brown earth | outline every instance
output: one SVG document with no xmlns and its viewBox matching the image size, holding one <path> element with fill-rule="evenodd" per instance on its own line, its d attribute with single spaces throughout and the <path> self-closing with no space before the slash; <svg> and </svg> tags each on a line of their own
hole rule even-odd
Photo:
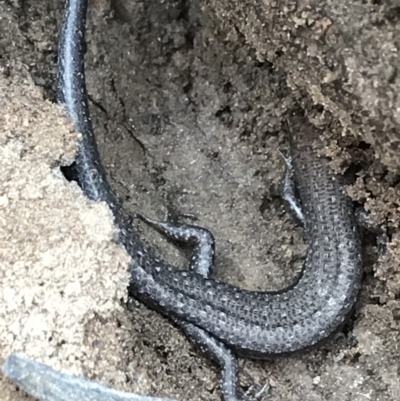
<svg viewBox="0 0 400 401">
<path fill-rule="evenodd" d="M 395 1 L 367 1 L 341 5 L 333 1 L 242 1 L 212 0 L 188 2 L 181 0 L 135 2 L 124 0 L 90 1 L 87 43 L 87 80 L 94 126 L 111 183 L 129 211 L 162 218 L 167 210 L 178 215 L 192 215 L 215 233 L 217 244 L 216 277 L 250 289 L 276 289 L 289 282 L 300 269 L 304 250 L 301 230 L 293 224 L 280 199 L 280 182 L 284 166 L 277 150 L 288 150 L 282 117 L 297 104 L 304 106 L 314 124 L 321 128 L 328 153 L 339 170 L 353 164 L 358 167 L 358 179 L 350 194 L 370 211 L 373 223 L 383 224 L 392 242 L 380 248 L 372 234 L 365 237 L 365 275 L 359 303 L 349 324 L 330 343 L 296 356 L 261 362 L 240 360 L 242 386 L 271 384 L 265 399 L 272 401 L 333 401 L 398 400 L 400 395 L 399 304 L 400 287 L 399 188 L 400 77 L 399 72 L 400 10 Z M 1 176 L 0 211 L 0 297 L 0 362 L 12 351 L 18 351 L 62 369 L 98 380 L 119 389 L 175 397 L 181 400 L 220 400 L 218 367 L 197 351 L 176 327 L 139 303 L 132 302 L 133 313 L 125 308 L 128 256 L 111 242 L 113 232 L 107 207 L 87 202 L 76 185 L 66 182 L 58 168 L 72 160 L 77 138 L 59 110 L 49 102 L 54 99 L 57 38 L 62 9 L 61 1 L 0 1 L 0 105 Z M 138 226 L 144 238 L 172 263 L 186 267 L 187 256 L 144 225 Z M 0 376 L 0 399 L 18 401 L 27 398 Z"/>
</svg>

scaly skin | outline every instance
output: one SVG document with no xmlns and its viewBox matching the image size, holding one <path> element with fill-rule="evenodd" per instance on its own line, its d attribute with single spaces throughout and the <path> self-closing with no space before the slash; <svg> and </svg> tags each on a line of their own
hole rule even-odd
<svg viewBox="0 0 400 401">
<path fill-rule="evenodd" d="M 354 219 L 352 202 L 344 192 L 341 177 L 333 173 L 326 158 L 320 156 L 318 152 L 321 146 L 318 141 L 318 132 L 303 119 L 300 132 L 292 134 L 291 150 L 295 184 L 298 191 L 304 216 L 304 230 L 308 249 L 302 273 L 292 285 L 279 291 L 273 292 L 247 291 L 219 281 L 192 273 L 177 271 L 161 262 L 149 261 L 143 256 L 140 266 L 134 262 L 130 269 L 132 274 L 131 287 L 132 293 L 154 306 L 163 309 L 165 313 L 194 324 L 211 334 L 243 356 L 255 358 L 293 352 L 309 347 L 323 340 L 343 323 L 353 308 L 359 292 L 362 272 L 361 259 L 361 246 L 357 227 Z"/>
<path fill-rule="evenodd" d="M 300 197 L 304 219 L 304 227 L 308 250 L 302 273 L 292 285 L 280 291 L 272 292 L 247 291 L 207 277 L 208 273 L 192 271 L 188 272 L 177 271 L 174 267 L 156 257 L 144 246 L 109 186 L 98 152 L 87 105 L 83 63 L 83 49 L 87 0 L 69 0 L 67 4 L 67 12 L 60 39 L 59 55 L 58 98 L 61 103 L 65 103 L 67 111 L 82 136 L 76 161 L 79 181 L 85 194 L 93 200 L 107 202 L 113 212 L 116 224 L 120 230 L 118 242 L 124 246 L 132 258 L 129 268 L 131 274 L 130 293 L 182 326 L 194 341 L 206 348 L 210 353 L 224 368 L 224 395 L 226 400 L 236 400 L 236 364 L 228 347 L 238 354 L 254 358 L 283 354 L 304 349 L 324 339 L 342 324 L 354 306 L 359 290 L 361 278 L 361 247 L 350 200 L 343 191 L 341 178 L 333 174 L 327 159 L 319 156 L 318 132 L 304 120 L 291 137 L 291 149 L 295 183 Z"/>
</svg>

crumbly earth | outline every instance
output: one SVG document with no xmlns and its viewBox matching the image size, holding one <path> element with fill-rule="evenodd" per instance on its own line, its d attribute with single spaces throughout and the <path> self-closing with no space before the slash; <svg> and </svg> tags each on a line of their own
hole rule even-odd
<svg viewBox="0 0 400 401">
<path fill-rule="evenodd" d="M 357 183 L 348 191 L 370 212 L 372 224 L 383 224 L 391 242 L 382 244 L 371 234 L 365 235 L 365 273 L 362 292 L 354 316 L 339 334 L 322 346 L 299 355 L 262 362 L 240 360 L 240 377 L 242 386 L 271 384 L 264 398 L 273 401 L 332 401 L 399 400 L 400 393 L 399 361 L 400 260 L 399 149 L 399 49 L 400 11 L 395 1 L 350 2 L 340 5 L 333 1 L 260 1 L 248 0 L 164 1 L 92 0 L 89 5 L 87 44 L 87 81 L 94 126 L 111 184 L 130 213 L 139 212 L 162 219 L 166 212 L 196 220 L 212 230 L 217 240 L 216 277 L 249 289 L 277 289 L 290 282 L 301 267 L 304 251 L 301 230 L 293 224 L 280 199 L 280 182 L 284 167 L 279 151 L 287 153 L 287 137 L 283 123 L 285 114 L 299 103 L 307 112 L 311 121 L 321 129 L 321 137 L 338 171 L 355 165 Z M 53 366 L 81 374 L 121 389 L 174 397 L 181 400 L 220 400 L 218 368 L 191 345 L 175 326 L 134 300 L 125 308 L 127 255 L 111 242 L 113 233 L 107 208 L 87 202 L 76 186 L 62 179 L 58 166 L 72 160 L 76 137 L 59 111 L 47 101 L 54 99 L 57 38 L 61 17 L 61 1 L 0 1 L 0 37 L 1 171 L 0 224 L 1 234 L 0 297 L 0 358 L 12 351 L 22 351 Z M 144 225 L 137 226 L 145 239 L 163 256 L 180 267 L 186 267 L 188 252 L 178 249 Z M 0 399 L 18 401 L 26 398 L 6 380 L 0 377 Z"/>
</svg>

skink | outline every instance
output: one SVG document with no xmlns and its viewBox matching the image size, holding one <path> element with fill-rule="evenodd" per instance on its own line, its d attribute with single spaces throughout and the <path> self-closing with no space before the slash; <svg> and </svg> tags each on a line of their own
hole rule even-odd
<svg viewBox="0 0 400 401">
<path fill-rule="evenodd" d="M 69 0 L 66 6 L 67 14 L 62 29 L 59 52 L 58 97 L 61 103 L 65 103 L 68 113 L 83 137 L 80 144 L 76 161 L 80 184 L 88 197 L 97 201 L 106 201 L 114 213 L 116 223 L 120 230 L 118 242 L 125 246 L 132 259 L 129 269 L 131 274 L 129 290 L 131 294 L 180 324 L 199 344 L 205 346 L 225 368 L 224 387 L 225 399 L 236 400 L 234 384 L 229 384 L 235 374 L 235 368 L 229 349 L 234 350 L 237 354 L 253 358 L 260 358 L 297 351 L 313 345 L 324 339 L 341 325 L 354 306 L 359 291 L 362 271 L 360 241 L 353 215 L 352 203 L 344 192 L 342 178 L 333 173 L 326 158 L 319 156 L 318 131 L 303 119 L 301 126 L 296 126 L 291 138 L 291 151 L 295 182 L 302 208 L 305 236 L 308 246 L 307 254 L 302 273 L 292 285 L 280 291 L 272 292 L 247 291 L 208 277 L 208 271 L 179 271 L 165 261 L 155 257 L 143 244 L 109 186 L 99 155 L 89 116 L 83 68 L 83 49 L 87 0 Z"/>
<path fill-rule="evenodd" d="M 243 356 L 257 358 L 296 351 L 313 345 L 324 339 L 341 325 L 353 308 L 359 291 L 362 273 L 361 260 L 361 246 L 357 227 L 354 219 L 352 203 L 344 192 L 341 177 L 334 175 L 326 158 L 319 156 L 318 131 L 303 120 L 301 130 L 293 134 L 291 140 L 291 150 L 295 184 L 300 198 L 304 220 L 304 230 L 308 249 L 302 273 L 292 285 L 277 292 L 259 292 L 242 290 L 231 285 L 185 271 L 177 271 L 161 262 L 155 263 L 144 254 L 134 259 L 131 268 L 131 292 L 155 307 L 160 306 L 168 313 L 204 329 Z"/>
</svg>

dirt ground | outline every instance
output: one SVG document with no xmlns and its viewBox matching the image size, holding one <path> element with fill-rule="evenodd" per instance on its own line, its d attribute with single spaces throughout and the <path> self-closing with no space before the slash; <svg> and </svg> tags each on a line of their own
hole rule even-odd
<svg viewBox="0 0 400 401">
<path fill-rule="evenodd" d="M 341 332 L 325 345 L 296 356 L 260 362 L 240 359 L 240 379 L 243 386 L 271 384 L 264 400 L 281 401 L 394 401 L 400 398 L 399 301 L 399 164 L 392 156 L 387 163 L 380 156 L 386 148 L 370 132 L 360 138 L 345 125 L 346 119 L 337 115 L 311 90 L 293 86 L 294 63 L 285 68 L 269 56 L 273 50 L 265 40 L 263 54 L 255 43 L 263 42 L 262 36 L 244 31 L 222 12 L 224 2 L 98 0 L 89 2 L 87 45 L 87 82 L 94 127 L 111 183 L 128 212 L 163 218 L 167 212 L 192 219 L 211 229 L 216 238 L 217 250 L 215 277 L 249 289 L 277 289 L 290 282 L 300 269 L 305 250 L 301 229 L 293 223 L 280 198 L 280 184 L 284 166 L 278 151 L 287 152 L 287 140 L 282 118 L 297 102 L 307 109 L 314 123 L 324 129 L 324 139 L 338 169 L 356 164 L 359 179 L 350 193 L 361 203 L 366 203 L 375 222 L 385 223 L 391 243 L 380 247 L 374 234 L 366 234 L 363 289 L 354 315 Z M 55 95 L 55 68 L 57 44 L 63 1 L 0 1 L 0 65 L 2 98 L 9 106 L 1 126 L 3 148 L 15 157 L 15 166 L 3 180 L 6 199 L 14 185 L 20 185 L 13 199 L 22 208 L 31 208 L 30 214 L 22 214 L 0 202 L 0 214 L 8 243 L 9 261 L 0 267 L 0 273 L 9 280 L 0 288 L 3 298 L 14 279 L 16 289 L 30 288 L 27 279 L 53 283 L 33 296 L 35 302 L 21 302 L 15 318 L 5 309 L 0 340 L 0 361 L 12 350 L 23 352 L 60 368 L 104 382 L 116 388 L 189 400 L 220 400 L 219 369 L 188 342 L 184 335 L 161 316 L 133 300 L 126 309 L 124 288 L 126 255 L 111 243 L 112 231 L 107 210 L 86 201 L 75 186 L 56 174 L 58 164 L 70 162 L 76 138 L 60 113 L 49 104 Z M 43 264 L 43 278 L 39 269 L 17 269 L 18 255 L 11 255 L 11 244 L 26 249 L 33 238 L 42 244 L 82 244 L 63 248 L 53 258 L 63 261 L 60 266 Z M 187 266 L 187 252 L 177 249 L 145 225 L 137 223 L 142 236 L 168 260 L 181 267 Z M 48 336 L 45 329 L 34 338 L 23 326 L 33 311 L 51 303 L 50 326 L 57 339 Z M 27 399 L 6 380 L 0 377 L 1 401 Z M 50 207 L 57 214 L 42 225 L 51 231 L 19 224 L 34 218 L 36 209 L 44 220 Z M 85 279 L 81 289 L 57 298 L 48 295 L 71 283 L 80 282 L 79 276 Z M 42 196 L 22 196 L 44 181 L 63 190 L 44 191 Z M 42 176 L 29 166 L 18 163 L 23 148 L 29 163 L 38 163 Z M 49 241 L 62 217 L 61 225 L 69 229 Z M 57 133 L 51 146 L 46 144 L 53 128 Z M 109 283 L 97 282 L 106 275 L 115 278 Z M 28 266 L 32 253 L 26 252 L 23 266 Z M 370 92 L 362 105 L 373 105 Z M 83 262 L 71 263 L 71 253 Z M 87 277 L 82 273 L 92 269 L 97 273 Z M 67 266 L 71 274 L 58 274 Z M 23 136 L 9 137 L 14 130 Z M 9 327 L 18 318 L 20 325 Z M 83 308 L 75 314 L 73 308 Z"/>
</svg>

